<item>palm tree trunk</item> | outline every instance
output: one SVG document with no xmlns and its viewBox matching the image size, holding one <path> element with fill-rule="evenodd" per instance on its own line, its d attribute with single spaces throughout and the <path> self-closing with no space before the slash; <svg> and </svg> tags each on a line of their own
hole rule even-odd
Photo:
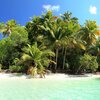
<svg viewBox="0 0 100 100">
<path fill-rule="evenodd" d="M 58 47 L 56 50 L 56 59 L 55 70 L 56 72 L 57 68 L 58 58 Z"/>
<path fill-rule="evenodd" d="M 62 56 L 64 53 L 64 45 L 62 48 Z"/>
<path fill-rule="evenodd" d="M 65 47 L 63 58 L 63 71 L 65 67 L 65 63 L 66 55 L 66 49 Z"/>
<path fill-rule="evenodd" d="M 52 64 L 51 63 L 49 65 L 51 71 L 52 67 Z M 52 57 L 50 55 L 50 60 L 52 60 Z"/>
</svg>

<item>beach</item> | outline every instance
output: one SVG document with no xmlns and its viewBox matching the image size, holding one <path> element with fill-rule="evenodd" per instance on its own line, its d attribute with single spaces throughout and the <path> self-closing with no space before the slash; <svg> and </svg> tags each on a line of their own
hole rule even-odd
<svg viewBox="0 0 100 100">
<path fill-rule="evenodd" d="M 96 78 L 100 78 L 100 75 L 91 74 L 79 75 L 72 75 L 57 73 L 55 74 L 53 73 L 45 75 L 45 78 L 40 78 L 38 74 L 36 77 L 33 78 L 31 75 L 29 75 L 18 73 L 0 73 L 0 79 L 34 79 L 32 80 L 37 79 L 51 80 L 78 80 L 87 79 Z"/>
</svg>

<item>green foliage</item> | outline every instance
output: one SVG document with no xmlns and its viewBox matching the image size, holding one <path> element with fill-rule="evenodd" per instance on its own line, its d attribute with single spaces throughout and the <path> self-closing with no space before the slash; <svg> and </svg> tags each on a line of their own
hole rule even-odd
<svg viewBox="0 0 100 100">
<path fill-rule="evenodd" d="M 72 48 L 67 48 L 67 51 L 65 52 L 69 52 L 67 54 L 66 60 L 67 58 L 67 62 L 69 65 L 69 69 L 68 67 L 69 73 L 74 74 L 79 74 L 77 73 L 80 66 L 79 60 L 80 62 L 80 58 L 82 55 L 82 50 L 78 48 L 74 48 L 76 47 Z"/>
<path fill-rule="evenodd" d="M 24 70 L 23 66 L 19 66 L 11 65 L 13 66 L 9 66 L 9 70 L 12 72 L 23 72 L 23 68 Z"/>
<path fill-rule="evenodd" d="M 15 44 L 16 46 L 17 44 L 17 46 L 27 42 L 28 40 L 28 34 L 26 30 L 25 31 L 25 27 L 19 26 L 16 27 L 15 28 L 14 26 L 13 31 L 10 37 L 11 39 Z"/>
<path fill-rule="evenodd" d="M 97 56 L 98 68 L 99 72 L 100 70 L 100 56 Z"/>
<path fill-rule="evenodd" d="M 10 64 L 11 66 L 13 64 L 13 60 L 16 58 L 19 58 L 21 54 L 22 50 L 21 52 L 21 48 L 28 42 L 28 35 L 26 29 L 25 31 L 25 27 L 24 27 L 14 24 L 14 20 L 10 20 L 12 21 L 8 21 L 7 23 L 8 27 L 10 25 L 12 25 L 12 31 L 9 37 L 5 38 L 4 37 L 1 41 L 0 39 L 0 62 L 2 65 L 7 67 L 8 68 Z"/>
<path fill-rule="evenodd" d="M 91 69 L 92 71 L 96 71 L 97 67 L 98 69 L 97 57 L 86 54 L 83 54 L 85 55 L 81 57 L 80 60 L 80 66 L 84 69 Z"/>
<path fill-rule="evenodd" d="M 13 59 L 16 57 L 18 57 L 19 53 L 17 51 L 14 47 L 14 42 L 9 38 L 5 38 L 4 40 L 3 38 L 0 42 L 0 62 L 2 65 L 7 67 L 11 64 L 12 64 Z"/>
<path fill-rule="evenodd" d="M 55 54 L 50 50 L 41 50 L 43 51 L 39 50 L 39 47 L 38 49 L 37 44 L 32 45 L 32 46 L 28 44 L 28 47 L 23 48 L 24 53 L 21 58 L 23 60 L 21 61 L 27 62 L 28 61 L 29 63 L 29 60 L 32 66 L 40 68 L 41 67 L 45 67 L 43 66 L 47 67 L 50 62 L 53 62 L 47 58 L 50 56 L 54 56 Z"/>
<path fill-rule="evenodd" d="M 3 69 L 8 68 L 10 67 L 8 66 L 17 65 L 12 67 L 12 68 L 17 70 L 18 66 L 24 66 L 24 72 L 31 66 L 33 67 L 32 68 L 36 67 L 39 72 L 43 74 L 46 67 L 48 67 L 48 65 L 51 70 L 59 70 L 64 70 L 68 69 L 69 70 L 74 74 L 84 69 L 88 69 L 95 70 L 99 64 L 100 60 L 99 61 L 100 51 L 100 43 L 99 38 L 96 38 L 97 33 L 99 36 L 100 32 L 98 28 L 99 28 L 96 22 L 94 21 L 87 20 L 84 25 L 85 26 L 80 25 L 78 21 L 78 18 L 74 17 L 72 17 L 72 13 L 68 12 L 64 13 L 61 17 L 53 15 L 52 11 L 46 11 L 48 12 L 44 13 L 40 16 L 36 16 L 31 19 L 31 21 L 27 22 L 26 26 L 22 26 L 18 24 L 17 24 L 15 20 L 10 20 L 5 23 L 0 23 L 0 33 L 2 33 L 5 38 L 3 38 L 0 42 L 0 62 L 3 66 Z M 96 60 L 96 56 L 97 58 L 97 63 Z M 53 63 L 55 64 L 50 64 Z"/>
<path fill-rule="evenodd" d="M 80 38 L 84 41 L 85 41 L 87 47 L 88 47 L 95 44 L 96 42 L 96 33 L 98 29 L 98 27 L 96 21 L 93 21 L 87 20 L 85 24 L 86 25 L 82 27 L 79 33 Z"/>
<path fill-rule="evenodd" d="M 6 36 L 10 36 L 12 32 L 14 27 L 16 27 L 16 25 L 17 25 L 15 20 L 9 20 L 8 22 L 4 23 L 0 23 L 0 32 L 3 33 L 4 37 Z"/>
</svg>

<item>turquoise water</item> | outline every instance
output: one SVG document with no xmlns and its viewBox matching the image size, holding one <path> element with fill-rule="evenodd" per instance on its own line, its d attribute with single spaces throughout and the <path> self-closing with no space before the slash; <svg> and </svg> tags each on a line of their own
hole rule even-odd
<svg viewBox="0 0 100 100">
<path fill-rule="evenodd" d="M 27 79 L 26 80 L 22 79 L 23 80 L 7 79 L 8 80 L 4 79 L 0 80 L 0 100 L 100 100 L 100 80 L 99 78 L 97 79 L 91 79 L 75 80 L 53 80 L 37 79 L 33 80 Z"/>
</svg>

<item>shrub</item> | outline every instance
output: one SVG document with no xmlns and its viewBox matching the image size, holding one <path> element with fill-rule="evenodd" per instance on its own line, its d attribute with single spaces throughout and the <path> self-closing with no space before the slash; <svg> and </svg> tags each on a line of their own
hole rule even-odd
<svg viewBox="0 0 100 100">
<path fill-rule="evenodd" d="M 97 57 L 95 56 L 93 56 L 86 54 L 80 58 L 80 69 L 87 69 L 85 70 L 90 69 L 92 71 L 96 71 L 97 67 L 98 69 Z"/>
<path fill-rule="evenodd" d="M 10 66 L 9 68 L 11 72 L 22 72 L 24 68 L 22 67 L 24 66 L 18 66 L 12 65 L 14 66 Z"/>
</svg>

